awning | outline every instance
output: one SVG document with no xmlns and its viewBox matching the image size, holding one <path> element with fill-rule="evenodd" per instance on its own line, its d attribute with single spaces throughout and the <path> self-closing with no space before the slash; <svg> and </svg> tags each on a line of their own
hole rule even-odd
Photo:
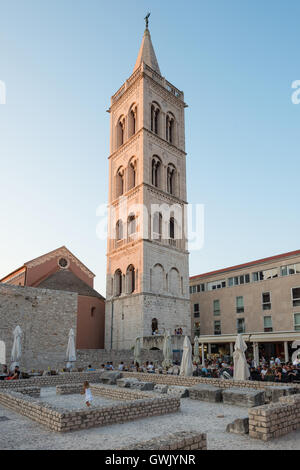
<svg viewBox="0 0 300 470">
<path fill-rule="evenodd" d="M 300 332 L 290 331 L 288 332 L 258 332 L 243 334 L 243 337 L 246 342 L 281 342 L 288 341 L 292 342 L 296 340 L 300 340 Z M 206 344 L 214 344 L 235 343 L 236 337 L 238 335 L 199 335 L 199 343 Z"/>
</svg>

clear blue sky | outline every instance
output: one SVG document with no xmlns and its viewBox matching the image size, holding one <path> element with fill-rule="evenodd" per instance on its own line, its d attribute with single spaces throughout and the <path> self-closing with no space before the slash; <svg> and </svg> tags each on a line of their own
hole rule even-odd
<svg viewBox="0 0 300 470">
<path fill-rule="evenodd" d="M 298 0 L 206 0 L 148 0 L 110 1 L 92 0 L 12 0 L 1 4 L 0 27 L 0 79 L 7 85 L 7 105 L 0 105 L 0 186 L 1 190 L 0 277 L 31 259 L 56 248 L 64 244 L 97 275 L 95 287 L 104 295 L 105 288 L 106 243 L 96 237 L 96 208 L 107 200 L 108 183 L 109 116 L 106 112 L 112 95 L 132 72 L 144 30 L 143 19 L 147 11 L 151 11 L 150 30 L 162 74 L 177 87 L 183 90 L 189 107 L 186 112 L 186 132 L 188 201 L 205 204 L 205 242 L 202 250 L 192 252 L 190 258 L 190 275 L 300 248 L 299 193 L 299 169 L 300 106 L 291 103 L 291 83 L 300 78 L 299 37 L 300 4 Z"/>
</svg>

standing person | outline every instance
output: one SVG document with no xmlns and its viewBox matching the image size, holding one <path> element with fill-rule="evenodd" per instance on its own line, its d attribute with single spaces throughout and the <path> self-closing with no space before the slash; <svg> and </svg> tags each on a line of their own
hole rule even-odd
<svg viewBox="0 0 300 470">
<path fill-rule="evenodd" d="M 88 381 L 85 381 L 83 386 L 83 390 L 82 394 L 85 394 L 85 400 L 87 407 L 90 407 L 92 403 L 93 399 L 92 392 L 91 394 L 90 386 Z"/>
<path fill-rule="evenodd" d="M 281 361 L 279 355 L 275 358 L 275 363 L 277 367 L 281 365 Z"/>
</svg>

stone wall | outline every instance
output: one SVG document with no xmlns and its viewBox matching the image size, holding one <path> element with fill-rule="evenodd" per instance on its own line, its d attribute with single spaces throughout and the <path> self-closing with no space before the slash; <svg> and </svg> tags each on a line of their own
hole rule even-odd
<svg viewBox="0 0 300 470">
<path fill-rule="evenodd" d="M 22 331 L 22 354 L 20 365 L 24 369 L 33 369 L 62 368 L 66 366 L 65 357 L 68 341 L 69 329 L 73 328 L 76 338 L 77 298 L 76 293 L 18 286 L 13 286 L 0 283 L 0 341 L 4 341 L 6 346 L 6 363 L 10 365 L 10 358 L 13 341 L 13 331 L 18 324 Z"/>
<path fill-rule="evenodd" d="M 192 431 L 188 432 L 184 431 L 182 432 L 177 432 L 173 434 L 165 435 L 146 441 L 136 443 L 125 448 L 121 448 L 120 450 L 165 450 L 207 450 L 207 439 L 206 434 L 196 432 Z"/>
<path fill-rule="evenodd" d="M 21 387 L 35 386 L 42 387 L 53 387 L 60 384 L 77 384 L 81 382 L 83 384 L 84 381 L 88 381 L 94 383 L 101 383 L 101 372 L 83 372 L 81 373 L 73 372 L 71 373 L 62 373 L 58 375 L 52 376 L 46 376 L 36 377 L 28 379 L 24 379 L 13 381 L 0 381 L 0 391 L 5 390 L 15 390 Z"/>
<path fill-rule="evenodd" d="M 260 439 L 264 441 L 270 440 L 300 429 L 300 395 L 291 395 L 293 396 L 282 397 L 279 399 L 279 403 L 274 403 L 267 405 L 265 405 L 249 410 L 249 436 L 253 438 Z"/>
</svg>

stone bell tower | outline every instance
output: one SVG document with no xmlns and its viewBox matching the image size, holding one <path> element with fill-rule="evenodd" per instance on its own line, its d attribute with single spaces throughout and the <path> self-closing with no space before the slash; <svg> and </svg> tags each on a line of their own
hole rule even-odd
<svg viewBox="0 0 300 470">
<path fill-rule="evenodd" d="M 150 336 L 155 329 L 160 335 L 167 329 L 173 334 L 175 328 L 182 328 L 184 334 L 190 334 L 189 270 L 186 237 L 186 163 L 184 110 L 186 106 L 183 94 L 162 76 L 151 40 L 147 18 L 146 27 L 136 63 L 132 74 L 111 99 L 110 118 L 109 195 L 109 213 L 107 251 L 107 275 L 105 349 L 128 350 L 134 345 L 136 337 Z"/>
</svg>

